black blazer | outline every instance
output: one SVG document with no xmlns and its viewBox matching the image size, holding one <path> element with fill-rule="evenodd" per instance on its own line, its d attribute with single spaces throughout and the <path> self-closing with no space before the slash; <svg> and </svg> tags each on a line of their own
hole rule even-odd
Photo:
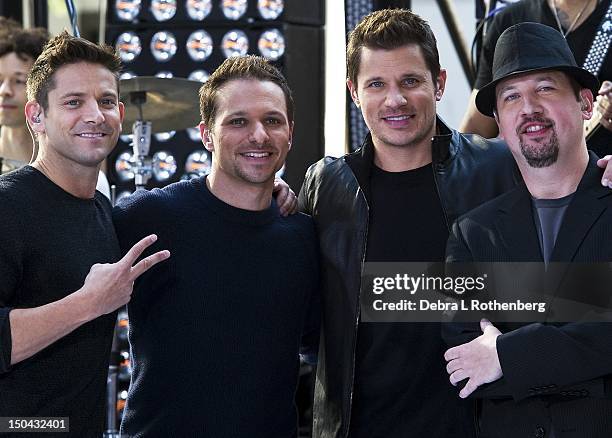
<svg viewBox="0 0 612 438">
<path fill-rule="evenodd" d="M 498 337 L 497 348 L 504 375 L 500 380 L 481 387 L 473 395 L 479 399 L 479 424 L 481 437 L 546 437 L 554 427 L 555 438 L 612 438 L 612 323 L 575 323 L 562 324 L 529 324 L 499 325 L 502 335 Z M 460 217 L 453 226 L 447 249 L 447 262 L 524 262 L 543 261 L 533 215 L 531 198 L 526 186 L 522 185 Z M 596 165 L 596 157 L 591 155 L 589 164 L 574 196 L 566 211 L 550 262 L 595 262 L 612 261 L 612 191 L 600 185 L 602 171 Z M 443 334 L 449 345 L 457 345 L 468 341 L 481 334 L 477 324 L 448 324 Z"/>
</svg>

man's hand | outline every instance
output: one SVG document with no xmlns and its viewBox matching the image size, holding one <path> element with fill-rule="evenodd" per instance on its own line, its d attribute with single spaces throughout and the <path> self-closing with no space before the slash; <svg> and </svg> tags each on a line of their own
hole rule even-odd
<svg viewBox="0 0 612 438">
<path fill-rule="evenodd" d="M 30 357 L 87 322 L 115 310 L 130 301 L 134 280 L 140 275 L 156 264 L 170 256 L 169 251 L 160 251 L 134 264 L 143 251 L 157 240 L 156 235 L 151 235 L 136 243 L 121 260 L 113 264 L 96 264 L 92 266 L 81 288 L 61 299 L 35 308 L 14 309 L 9 313 L 12 343 L 11 358 L 12 365 Z"/>
<path fill-rule="evenodd" d="M 612 99 L 612 82 L 606 80 L 602 84 L 598 93 L 598 96 L 596 100 L 597 108 L 597 112 L 601 113 L 601 118 L 600 122 L 603 127 L 607 129 L 612 131 L 612 105 L 609 104 Z"/>
<path fill-rule="evenodd" d="M 460 391 L 459 396 L 462 398 L 466 398 L 482 384 L 489 383 L 499 379 L 503 375 L 496 348 L 496 339 L 502 333 L 489 321 L 484 319 L 479 323 L 483 334 L 470 342 L 447 350 L 444 356 L 446 361 L 448 361 L 447 370 L 450 376 L 450 381 L 455 387 L 460 380 L 469 379 L 464 388 Z"/>
<path fill-rule="evenodd" d="M 112 264 L 94 264 L 91 268 L 79 293 L 85 294 L 93 306 L 92 310 L 97 316 L 109 313 L 126 304 L 130 300 L 135 279 L 156 264 L 170 257 L 170 252 L 166 250 L 160 251 L 149 256 L 134 264 L 144 251 L 157 240 L 157 236 L 153 234 L 142 239 L 131 248 L 121 260 Z"/>
<path fill-rule="evenodd" d="M 612 82 L 605 80 L 599 90 L 599 95 L 596 102 L 597 104 L 597 110 L 601 115 L 600 124 L 606 129 L 612 131 L 612 105 L 609 104 L 612 100 Z M 612 164 L 610 164 L 610 154 L 597 161 L 598 166 L 605 169 L 601 182 L 603 186 L 612 188 Z"/>
<path fill-rule="evenodd" d="M 601 184 L 605 187 L 612 188 L 612 155 L 607 155 L 597 161 L 598 167 L 605 169 L 604 173 L 602 177 Z"/>
<path fill-rule="evenodd" d="M 286 182 L 280 178 L 275 178 L 274 183 L 273 193 L 275 194 L 277 203 L 279 207 L 280 212 L 282 216 L 288 216 L 289 214 L 293 214 L 297 212 L 297 197 Z M 611 180 L 612 178 L 612 170 L 611 172 Z"/>
</svg>

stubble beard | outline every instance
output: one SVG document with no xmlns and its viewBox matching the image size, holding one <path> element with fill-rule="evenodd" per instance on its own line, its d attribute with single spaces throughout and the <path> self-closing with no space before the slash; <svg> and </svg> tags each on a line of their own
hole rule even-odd
<svg viewBox="0 0 612 438">
<path fill-rule="evenodd" d="M 435 127 L 435 117 L 432 122 L 425 127 L 417 127 L 417 129 L 413 131 L 408 133 L 408 136 L 413 135 L 415 136 L 407 141 L 399 141 L 388 138 L 384 136 L 379 137 L 382 142 L 387 145 L 391 147 L 402 148 L 412 148 L 421 145 L 424 140 L 431 138 L 430 132 L 431 126 L 434 125 Z"/>
<path fill-rule="evenodd" d="M 4 126 L 8 128 L 17 128 L 21 127 L 26 128 L 25 123 L 25 117 L 20 114 L 14 116 L 9 114 L 3 114 L 5 115 L 0 114 L 0 126 Z"/>
<path fill-rule="evenodd" d="M 254 172 L 249 172 L 248 170 L 244 169 L 238 165 L 234 165 L 234 174 L 240 179 L 250 184 L 259 185 L 268 183 L 274 180 L 276 171 L 272 171 L 264 173 Z"/>
</svg>

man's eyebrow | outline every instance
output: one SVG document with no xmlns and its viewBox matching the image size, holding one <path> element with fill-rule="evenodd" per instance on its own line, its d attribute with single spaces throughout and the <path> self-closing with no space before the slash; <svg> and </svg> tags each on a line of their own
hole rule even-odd
<svg viewBox="0 0 612 438">
<path fill-rule="evenodd" d="M 232 117 L 243 117 L 249 114 L 245 111 L 236 111 L 234 112 L 228 113 L 224 118 L 224 119 Z M 285 117 L 285 113 L 281 111 L 276 110 L 272 110 L 265 113 L 266 116 L 273 115 Z"/>
<path fill-rule="evenodd" d="M 64 99 L 70 97 L 81 97 L 85 95 L 85 93 L 79 92 L 69 92 L 60 96 L 60 99 Z"/>
<path fill-rule="evenodd" d="M 265 113 L 265 115 L 271 115 L 284 117 L 287 115 L 281 111 L 276 110 L 272 110 Z"/>
<path fill-rule="evenodd" d="M 240 111 L 242 110 L 238 111 L 235 111 L 227 114 L 224 118 L 235 117 L 237 116 L 240 117 L 247 115 L 248 114 L 244 111 Z"/>
<path fill-rule="evenodd" d="M 423 78 L 424 76 L 423 74 L 415 72 L 408 72 L 400 76 L 402 79 L 415 77 L 413 78 Z M 364 78 L 364 82 L 382 81 L 386 81 L 383 77 L 379 76 L 373 76 L 365 79 Z"/>
<path fill-rule="evenodd" d="M 114 91 L 109 90 L 102 93 L 102 97 L 112 97 L 116 98 L 118 97 L 116 92 Z"/>
<path fill-rule="evenodd" d="M 514 85 L 504 85 L 498 90 L 497 95 L 499 95 L 507 91 L 511 90 L 516 89 L 516 86 Z"/>
<path fill-rule="evenodd" d="M 543 74 L 532 79 L 529 81 L 537 82 L 546 81 L 550 81 L 555 83 L 559 82 L 555 79 L 555 77 L 549 74 Z M 500 94 L 506 91 L 511 90 L 516 88 L 516 84 L 509 84 L 502 86 L 499 91 L 498 94 Z"/>
<path fill-rule="evenodd" d="M 68 92 L 60 96 L 60 99 L 65 99 L 71 97 L 82 97 L 86 95 L 87 95 L 87 93 L 81 92 Z M 102 97 L 112 97 L 117 98 L 117 93 L 114 91 L 109 90 L 102 93 Z"/>
</svg>

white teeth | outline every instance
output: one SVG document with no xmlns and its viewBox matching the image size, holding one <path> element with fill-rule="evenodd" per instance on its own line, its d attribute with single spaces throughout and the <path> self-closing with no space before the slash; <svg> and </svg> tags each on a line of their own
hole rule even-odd
<svg viewBox="0 0 612 438">
<path fill-rule="evenodd" d="M 544 127 L 543 125 L 532 125 L 526 129 L 526 132 L 534 132 L 545 128 Z"/>
<path fill-rule="evenodd" d="M 99 133 L 80 133 L 82 134 L 77 134 L 82 137 L 93 138 L 101 137 L 105 134 Z"/>
<path fill-rule="evenodd" d="M 396 116 L 386 117 L 386 120 L 394 121 L 398 121 L 405 120 L 409 118 L 410 117 L 405 115 L 403 116 Z"/>
<path fill-rule="evenodd" d="M 267 152 L 263 153 L 258 153 L 251 152 L 243 154 L 248 157 L 259 158 L 267 157 L 271 154 Z"/>
</svg>

